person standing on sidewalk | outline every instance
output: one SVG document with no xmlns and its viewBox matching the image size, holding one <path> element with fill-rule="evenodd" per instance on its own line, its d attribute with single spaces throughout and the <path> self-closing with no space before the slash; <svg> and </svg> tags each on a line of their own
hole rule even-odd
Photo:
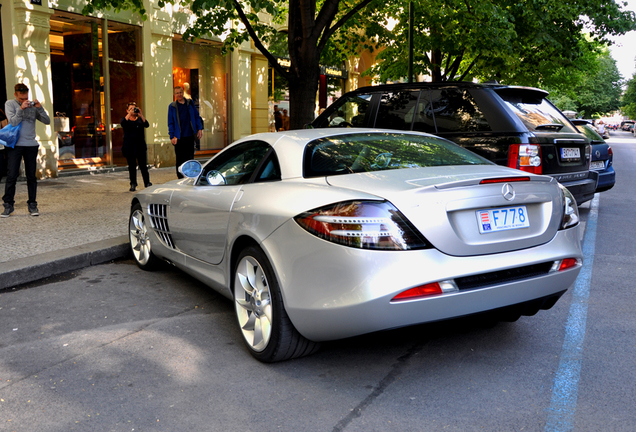
<svg viewBox="0 0 636 432">
<path fill-rule="evenodd" d="M 149 123 L 135 102 L 129 102 L 127 106 L 127 115 L 121 119 L 120 123 L 124 132 L 122 152 L 128 163 L 130 182 L 130 191 L 135 191 L 137 186 L 137 174 L 136 172 L 138 164 L 141 172 L 143 181 L 146 188 L 152 185 L 149 178 L 149 174 L 147 166 L 147 146 L 145 140 L 145 136 L 144 129 L 149 127 Z"/>
<path fill-rule="evenodd" d="M 7 167 L 6 152 L 3 145 L 0 145 L 0 181 L 6 176 L 7 172 Z M 0 108 L 0 128 L 4 128 L 8 124 L 8 120 L 3 110 Z"/>
<path fill-rule="evenodd" d="M 195 147 L 195 136 L 200 140 L 202 136 L 203 129 L 200 116 L 192 100 L 184 97 L 184 89 L 180 86 L 176 86 L 174 90 L 175 101 L 170 104 L 168 110 L 168 125 L 171 142 L 175 149 L 176 161 L 176 170 L 178 179 L 184 177 L 179 171 L 179 167 L 188 160 L 194 159 Z"/>
<path fill-rule="evenodd" d="M 14 126 L 22 123 L 19 138 L 14 148 L 6 148 L 7 164 L 7 177 L 3 199 L 4 205 L 4 210 L 1 216 L 6 218 L 14 211 L 16 184 L 19 173 L 21 160 L 24 160 L 25 172 L 27 180 L 28 199 L 27 203 L 29 214 L 34 217 L 39 215 L 36 198 L 37 192 L 37 186 L 36 169 L 39 144 L 36 139 L 36 119 L 46 125 L 50 124 L 49 116 L 38 100 L 29 101 L 29 88 L 24 84 L 20 83 L 15 85 L 15 100 L 8 100 L 5 105 L 5 112 L 10 124 Z"/>
</svg>

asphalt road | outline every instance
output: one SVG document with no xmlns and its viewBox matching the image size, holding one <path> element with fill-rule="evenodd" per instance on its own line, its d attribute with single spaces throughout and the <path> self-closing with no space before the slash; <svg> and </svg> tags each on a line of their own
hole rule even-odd
<svg viewBox="0 0 636 432">
<path fill-rule="evenodd" d="M 0 294 L 0 430 L 5 431 L 366 431 L 633 431 L 636 424 L 636 313 L 636 275 L 634 233 L 636 138 L 616 132 L 610 141 L 614 150 L 618 186 L 599 195 L 598 205 L 581 209 L 592 237 L 586 234 L 588 276 L 580 279 L 551 310 L 492 327 L 475 320 L 459 320 L 420 326 L 324 344 L 318 354 L 302 359 L 270 365 L 258 363 L 244 350 L 230 302 L 186 275 L 169 267 L 154 273 L 140 271 L 131 260 L 97 266 Z"/>
</svg>

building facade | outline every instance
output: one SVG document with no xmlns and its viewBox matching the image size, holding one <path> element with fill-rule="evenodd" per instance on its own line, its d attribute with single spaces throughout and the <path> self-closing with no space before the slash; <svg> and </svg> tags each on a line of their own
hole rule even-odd
<svg viewBox="0 0 636 432">
<path fill-rule="evenodd" d="M 180 36 L 193 17 L 177 6 L 159 7 L 156 1 L 145 0 L 148 20 L 142 21 L 138 15 L 129 12 L 109 13 L 88 17 L 81 14 L 84 3 L 70 0 L 0 0 L 2 54 L 4 66 L 0 72 L 0 99 L 13 98 L 13 87 L 18 81 L 30 87 L 30 98 L 39 100 L 52 118 L 51 125 L 37 124 L 37 133 L 40 144 L 38 177 L 56 177 L 60 171 L 70 169 L 93 169 L 127 164 L 121 153 L 123 134 L 119 121 L 125 116 L 127 102 L 136 102 L 150 123 L 146 133 L 149 162 L 158 167 L 175 165 L 174 152 L 168 136 L 167 109 L 173 98 L 173 87 L 180 84 L 199 109 L 204 125 L 204 133 L 197 156 L 212 154 L 240 137 L 268 130 L 268 117 L 267 60 L 247 42 L 227 56 L 221 56 L 221 42 L 218 38 L 188 43 Z"/>
</svg>

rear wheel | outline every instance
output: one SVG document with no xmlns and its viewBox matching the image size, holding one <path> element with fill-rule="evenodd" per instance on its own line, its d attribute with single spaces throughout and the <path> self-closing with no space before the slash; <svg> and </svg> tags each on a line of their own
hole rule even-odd
<svg viewBox="0 0 636 432">
<path fill-rule="evenodd" d="M 251 246 L 243 250 L 238 258 L 234 273 L 233 288 L 236 316 L 246 345 L 251 354 L 261 362 L 275 362 L 299 357 L 314 353 L 320 345 L 308 340 L 298 333 L 291 322 L 285 310 L 279 286 L 270 264 L 264 253 L 259 248 Z"/>
<path fill-rule="evenodd" d="M 152 270 L 157 267 L 159 260 L 153 253 L 151 247 L 151 242 L 149 236 L 149 227 L 146 219 L 140 204 L 138 203 L 132 207 L 129 223 L 129 243 L 134 258 L 138 266 L 144 270 Z"/>
</svg>

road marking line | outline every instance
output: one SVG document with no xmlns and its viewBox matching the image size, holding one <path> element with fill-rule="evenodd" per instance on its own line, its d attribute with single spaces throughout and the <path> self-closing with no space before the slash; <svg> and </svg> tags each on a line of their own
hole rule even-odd
<svg viewBox="0 0 636 432">
<path fill-rule="evenodd" d="M 558 368 L 554 379 L 551 402 L 548 413 L 545 429 L 546 432 L 564 432 L 573 430 L 577 401 L 586 325 L 589 295 L 594 257 L 597 222 L 598 216 L 599 195 L 597 192 L 591 203 L 582 250 L 584 258 L 584 262 L 580 273 L 574 285 L 573 296 L 568 318 L 565 328 L 565 336 Z"/>
</svg>

